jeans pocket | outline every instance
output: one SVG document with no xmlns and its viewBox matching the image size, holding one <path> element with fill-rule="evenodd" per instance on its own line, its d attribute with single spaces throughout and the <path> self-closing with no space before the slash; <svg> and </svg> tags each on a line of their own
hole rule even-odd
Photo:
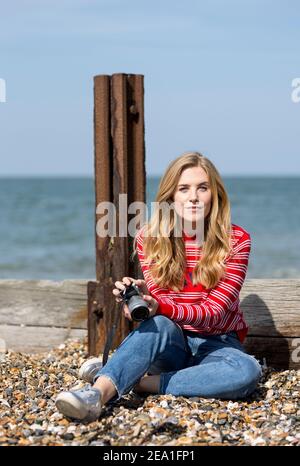
<svg viewBox="0 0 300 466">
<path fill-rule="evenodd" d="M 209 352 L 209 347 L 205 339 L 194 335 L 192 336 L 188 336 L 186 342 L 187 349 L 188 353 L 194 357 L 200 353 L 205 353 L 207 349 Z"/>
</svg>

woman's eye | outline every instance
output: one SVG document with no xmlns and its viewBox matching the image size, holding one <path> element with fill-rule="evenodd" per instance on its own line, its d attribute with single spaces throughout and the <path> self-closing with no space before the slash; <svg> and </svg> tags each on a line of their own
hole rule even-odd
<svg viewBox="0 0 300 466">
<path fill-rule="evenodd" d="M 198 189 L 206 191 L 208 189 L 205 187 L 201 187 Z M 187 190 L 187 188 L 181 188 L 180 191 L 182 191 L 182 192 Z"/>
</svg>

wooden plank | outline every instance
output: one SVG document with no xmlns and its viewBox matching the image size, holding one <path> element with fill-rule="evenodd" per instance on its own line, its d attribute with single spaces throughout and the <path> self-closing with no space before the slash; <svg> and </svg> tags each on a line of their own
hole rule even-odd
<svg viewBox="0 0 300 466">
<path fill-rule="evenodd" d="M 113 199 L 116 210 L 116 235 L 113 246 L 114 252 L 112 266 L 112 274 L 113 282 L 120 280 L 125 276 L 129 276 L 129 248 L 127 231 L 121 230 L 119 223 L 122 212 L 122 207 L 120 204 L 120 194 L 128 194 L 130 188 L 128 182 L 129 177 L 128 168 L 128 161 L 130 157 L 128 139 L 131 130 L 129 126 L 131 122 L 129 117 L 127 75 L 120 73 L 112 75 L 111 82 L 111 128 L 113 144 Z M 119 345 L 132 328 L 131 323 L 122 316 L 116 332 L 115 344 Z M 119 312 L 120 306 L 115 303 L 112 312 L 105 319 L 105 335 L 108 335 L 109 331 L 115 319 L 116 313 Z M 122 227 L 127 229 L 127 222 L 122 222 Z"/>
<path fill-rule="evenodd" d="M 62 343 L 69 338 L 83 340 L 87 335 L 87 330 L 77 329 L 34 326 L 30 326 L 0 325 L 0 339 L 5 340 L 7 351 L 12 351 L 28 353 L 36 353 L 48 351 Z"/>
<path fill-rule="evenodd" d="M 131 131 L 128 143 L 131 156 L 128 159 L 128 168 L 129 184 L 131 188 L 128 192 L 128 204 L 135 202 L 142 202 L 146 207 L 146 182 L 147 184 L 145 161 L 145 137 L 144 114 L 144 75 L 128 75 L 128 97 L 129 115 L 128 117 L 131 121 Z M 143 274 L 136 254 L 133 261 L 129 263 L 129 276 L 137 278 L 143 278 Z M 128 235 L 128 247 L 131 256 L 133 250 L 133 242 L 134 238 Z M 129 222 L 132 216 L 129 215 Z M 140 228 L 141 224 L 136 226 Z"/>
<path fill-rule="evenodd" d="M 111 113 L 112 117 L 111 122 L 113 145 L 113 193 L 114 203 L 117 208 L 117 225 L 123 207 L 119 205 L 119 194 L 127 194 L 127 207 L 133 202 L 146 202 L 145 142 L 144 137 L 144 92 L 142 75 L 136 75 L 114 74 L 111 80 L 111 88 L 112 104 Z M 132 249 L 133 238 L 128 235 L 128 226 L 131 216 L 127 215 L 126 231 L 118 231 L 113 247 L 114 251 L 112 267 L 113 282 L 120 279 L 124 276 L 130 276 L 138 278 L 143 278 L 136 256 L 134 262 L 130 261 Z M 137 327 L 138 323 L 130 322 L 122 316 L 117 331 L 113 347 L 118 346 L 132 329 Z M 111 320 L 115 321 L 116 313 L 120 312 L 120 308 L 117 304 Z M 107 328 L 106 335 L 111 327 L 111 322 Z"/>
<path fill-rule="evenodd" d="M 40 351 L 42 347 L 50 348 L 64 341 L 68 332 L 71 337 L 74 335 L 73 330 L 84 332 L 87 327 L 87 280 L 66 280 L 58 282 L 46 280 L 0 280 L 0 340 L 10 341 L 12 349 L 15 341 L 18 348 Z M 240 294 L 241 306 L 250 329 L 245 342 L 245 350 L 262 361 L 265 356 L 268 365 L 275 367 L 289 368 L 299 368 L 299 361 L 300 353 L 297 349 L 300 345 L 300 295 L 299 291 L 300 279 L 247 279 Z M 95 302 L 101 304 L 93 309 L 97 332 L 102 327 L 96 323 L 102 317 L 97 316 L 97 312 L 101 312 L 101 305 L 105 308 L 103 288 L 99 282 L 92 286 Z M 97 334 L 95 338 L 100 342 L 95 354 L 101 353 L 104 347 L 106 339 L 102 334 L 101 338 Z M 26 327 L 19 326 L 24 323 Z"/>
<path fill-rule="evenodd" d="M 247 323 L 249 326 L 249 335 L 256 336 L 281 337 L 279 336 L 294 337 L 300 336 L 300 279 L 250 279 L 246 280 L 240 294 L 241 309 L 242 309 Z"/>
<path fill-rule="evenodd" d="M 95 196 L 95 234 L 96 256 L 96 279 L 101 282 L 110 275 L 110 261 L 107 255 L 110 241 L 110 237 L 103 237 L 96 233 L 97 223 L 104 216 L 106 216 L 106 212 L 98 213 L 97 208 L 100 203 L 107 202 L 113 202 L 113 196 L 111 182 L 112 176 L 111 135 L 110 121 L 111 117 L 110 108 L 110 76 L 104 75 L 94 76 L 94 170 L 95 174 L 94 178 Z"/>
<path fill-rule="evenodd" d="M 96 226 L 102 218 L 107 216 L 107 211 L 99 208 L 105 202 L 113 202 L 112 180 L 113 176 L 112 142 L 111 127 L 111 77 L 106 75 L 94 76 L 94 150 L 95 192 L 95 233 L 96 255 L 96 276 L 95 291 L 93 285 L 88 285 L 88 331 L 89 335 L 88 342 L 89 349 L 93 347 L 93 353 L 97 354 L 100 350 L 106 337 L 106 326 L 105 321 L 111 314 L 114 308 L 114 303 L 112 295 L 113 284 L 112 273 L 113 251 L 111 239 L 109 236 L 102 237 Z M 93 312 L 97 309 L 102 312 L 102 320 L 101 325 Z M 101 287 L 101 293 L 95 293 L 99 286 Z M 98 300 L 95 305 L 94 300 Z M 93 327 L 97 324 L 97 328 Z"/>
<path fill-rule="evenodd" d="M 20 280 L 2 279 L 0 283 L 0 320 L 2 324 L 54 326 L 60 327 L 87 328 L 87 280 L 66 280 L 62 281 L 40 280 Z M 263 336 L 276 337 L 280 336 L 293 337 L 300 337 L 300 279 L 246 279 L 240 295 L 241 305 L 246 320 L 250 328 L 249 335 L 254 336 Z M 96 299 L 101 300 L 103 307 L 105 302 L 101 291 Z M 114 286 L 112 282 L 108 292 L 112 292 Z"/>
<path fill-rule="evenodd" d="M 87 329 L 87 280 L 67 280 L 61 281 L 39 280 L 10 280 L 0 280 L 0 324 L 18 325 L 22 324 L 34 326 L 50 326 L 80 328 Z"/>
<path fill-rule="evenodd" d="M 145 146 L 144 137 L 144 91 L 142 75 L 127 75 L 123 73 L 118 73 L 111 76 L 95 76 L 94 81 L 94 131 L 95 153 L 95 187 L 96 207 L 102 202 L 112 202 L 115 209 L 115 223 L 116 231 L 106 238 L 99 238 L 99 232 L 96 227 L 96 282 L 89 285 L 89 318 L 88 322 L 89 340 L 89 354 L 96 354 L 103 349 L 108 334 L 121 308 L 115 301 L 112 291 L 116 280 L 121 280 L 123 276 L 130 276 L 143 277 L 136 257 L 130 262 L 133 238 L 128 236 L 128 225 L 129 221 L 128 206 L 135 201 L 146 202 Z M 122 316 L 116 331 L 114 347 L 118 346 L 126 336 L 137 324 L 128 321 Z M 96 213 L 96 226 L 101 218 L 99 209 Z M 119 222 L 122 214 L 127 216 L 121 226 Z M 103 315 L 101 319 L 94 317 L 97 310 Z M 97 329 L 91 328 L 90 325 L 98 325 Z M 108 216 L 106 212 L 102 216 Z"/>
<path fill-rule="evenodd" d="M 0 325 L 0 340 L 5 348 L 5 350 L 29 353 L 35 353 L 47 351 L 62 343 L 68 338 L 84 339 L 87 335 L 87 330 L 49 327 L 32 327 L 8 325 Z M 267 366 L 279 368 L 299 369 L 299 354 L 300 339 L 284 338 L 275 338 L 247 337 L 244 347 L 246 352 L 253 355 L 262 363 L 266 362 Z"/>
<path fill-rule="evenodd" d="M 89 354 L 96 356 L 102 352 L 105 343 L 104 341 L 103 330 L 104 326 L 100 324 L 100 320 L 103 319 L 103 314 L 106 309 L 103 302 L 103 293 L 102 293 L 104 286 L 97 282 L 91 281 L 88 284 L 88 342 Z M 99 333 L 102 331 L 102 334 Z"/>
<path fill-rule="evenodd" d="M 253 355 L 262 363 L 265 361 L 267 366 L 280 369 L 294 369 L 298 370 L 300 366 L 300 338 L 287 338 L 278 337 L 280 338 L 270 337 L 250 337 L 248 335 L 244 343 L 244 347 L 247 353 Z"/>
</svg>

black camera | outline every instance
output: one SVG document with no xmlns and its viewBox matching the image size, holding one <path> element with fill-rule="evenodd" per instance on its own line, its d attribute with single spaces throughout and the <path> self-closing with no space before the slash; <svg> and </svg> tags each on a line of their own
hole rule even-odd
<svg viewBox="0 0 300 466">
<path fill-rule="evenodd" d="M 141 296 L 138 288 L 135 284 L 131 283 L 131 285 L 124 285 L 127 287 L 122 291 L 120 292 L 120 296 L 125 303 L 127 304 L 131 317 L 134 321 L 143 321 L 149 318 L 149 309 L 147 303 L 143 300 Z"/>
</svg>

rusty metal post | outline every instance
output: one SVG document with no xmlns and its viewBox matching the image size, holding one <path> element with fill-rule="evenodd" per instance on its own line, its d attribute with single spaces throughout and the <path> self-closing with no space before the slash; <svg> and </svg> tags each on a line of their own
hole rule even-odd
<svg viewBox="0 0 300 466">
<path fill-rule="evenodd" d="M 96 243 L 96 276 L 97 282 L 88 282 L 88 350 L 90 355 L 97 355 L 103 351 L 107 336 L 115 319 L 117 313 L 120 309 L 112 293 L 115 281 L 125 276 L 143 277 L 136 257 L 133 263 L 130 259 L 133 239 L 127 235 L 123 237 L 119 237 L 119 217 L 120 213 L 119 194 L 128 194 L 127 206 L 134 201 L 146 201 L 145 145 L 144 140 L 144 98 L 143 75 L 115 74 L 111 76 L 102 75 L 94 77 L 94 98 L 95 198 L 95 211 L 100 202 L 106 201 L 113 202 L 116 210 L 116 236 L 101 238 L 95 231 Z M 112 348 L 117 347 L 135 325 L 122 316 L 115 337 Z M 95 226 L 102 216 L 95 213 Z"/>
</svg>

